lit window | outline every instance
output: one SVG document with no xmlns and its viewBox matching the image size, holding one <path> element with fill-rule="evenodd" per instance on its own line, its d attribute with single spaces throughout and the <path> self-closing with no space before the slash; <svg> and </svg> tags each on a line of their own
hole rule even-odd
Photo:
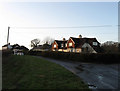
<svg viewBox="0 0 120 91">
<path fill-rule="evenodd" d="M 56 45 L 54 45 L 54 48 L 56 48 Z"/>
<path fill-rule="evenodd" d="M 67 48 L 67 44 L 66 42 L 66 46 Z"/>
<path fill-rule="evenodd" d="M 61 47 L 63 47 L 63 44 L 61 44 Z"/>
<path fill-rule="evenodd" d="M 97 42 L 93 42 L 93 45 L 97 46 L 99 44 Z"/>
<path fill-rule="evenodd" d="M 72 43 L 69 43 L 69 46 L 72 46 Z"/>
</svg>

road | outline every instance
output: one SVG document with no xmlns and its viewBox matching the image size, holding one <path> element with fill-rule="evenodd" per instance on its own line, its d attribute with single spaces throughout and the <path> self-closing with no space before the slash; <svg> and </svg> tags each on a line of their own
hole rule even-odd
<svg viewBox="0 0 120 91">
<path fill-rule="evenodd" d="M 88 84 L 89 88 L 90 88 L 96 91 L 96 90 L 98 91 L 100 89 L 117 89 L 118 87 L 118 82 L 119 80 L 120 82 L 120 77 L 118 81 L 118 77 L 118 76 L 120 72 L 118 72 L 118 68 L 120 67 L 120 64 L 116 64 L 108 65 L 100 64 L 86 63 L 76 62 L 68 61 L 70 62 L 66 61 L 58 60 L 42 57 L 39 58 L 45 59 L 51 62 L 53 62 L 62 66 L 72 72 L 76 75 L 80 77 L 84 82 Z"/>
</svg>

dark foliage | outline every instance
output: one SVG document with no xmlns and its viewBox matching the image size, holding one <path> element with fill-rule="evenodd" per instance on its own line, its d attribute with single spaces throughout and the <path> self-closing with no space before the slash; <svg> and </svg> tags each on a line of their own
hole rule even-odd
<svg viewBox="0 0 120 91">
<path fill-rule="evenodd" d="M 48 52 L 33 51 L 29 51 L 29 53 L 27 54 L 31 55 L 40 56 L 47 57 L 51 58 L 58 59 L 66 61 L 68 60 L 73 61 L 85 62 L 92 63 L 102 63 L 107 64 L 120 63 L 119 58 L 120 60 L 120 54 L 106 53 L 102 54 L 104 53 L 94 54 L 90 54 L 76 53 L 72 53 L 68 52 L 70 53 L 60 52 L 52 52 L 46 51 Z"/>
<path fill-rule="evenodd" d="M 104 43 L 103 43 L 101 47 L 102 51 L 102 53 L 120 53 L 120 51 L 118 50 L 120 50 L 119 46 L 120 44 L 118 42 L 108 41 Z"/>
<path fill-rule="evenodd" d="M 2 57 L 6 57 L 12 54 L 12 51 L 10 50 L 2 50 Z"/>
<path fill-rule="evenodd" d="M 120 42 L 118 45 L 118 51 L 120 54 Z"/>
<path fill-rule="evenodd" d="M 118 47 L 117 47 L 114 45 L 105 45 L 100 48 L 102 48 L 102 52 L 105 53 L 118 53 L 119 52 Z"/>
</svg>

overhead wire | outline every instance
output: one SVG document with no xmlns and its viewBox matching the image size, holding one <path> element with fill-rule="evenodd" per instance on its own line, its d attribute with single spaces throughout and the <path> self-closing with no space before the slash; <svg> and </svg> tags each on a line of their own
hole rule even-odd
<svg viewBox="0 0 120 91">
<path fill-rule="evenodd" d="M 98 26 L 72 26 L 58 27 L 11 27 L 9 28 L 16 29 L 66 29 L 66 28 L 68 29 L 71 28 L 69 29 L 74 28 L 93 28 L 106 27 L 114 27 L 114 25 L 99 25 L 100 26 L 96 25 Z M 120 26 L 120 25 L 115 25 L 116 26 Z"/>
</svg>

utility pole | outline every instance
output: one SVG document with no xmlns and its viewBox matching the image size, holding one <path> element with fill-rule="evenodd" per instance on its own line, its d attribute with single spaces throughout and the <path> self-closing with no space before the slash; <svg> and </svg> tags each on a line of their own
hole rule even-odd
<svg viewBox="0 0 120 91">
<path fill-rule="evenodd" d="M 9 42 L 9 33 L 10 27 L 8 27 L 8 31 L 7 40 L 7 45 Z"/>
</svg>

